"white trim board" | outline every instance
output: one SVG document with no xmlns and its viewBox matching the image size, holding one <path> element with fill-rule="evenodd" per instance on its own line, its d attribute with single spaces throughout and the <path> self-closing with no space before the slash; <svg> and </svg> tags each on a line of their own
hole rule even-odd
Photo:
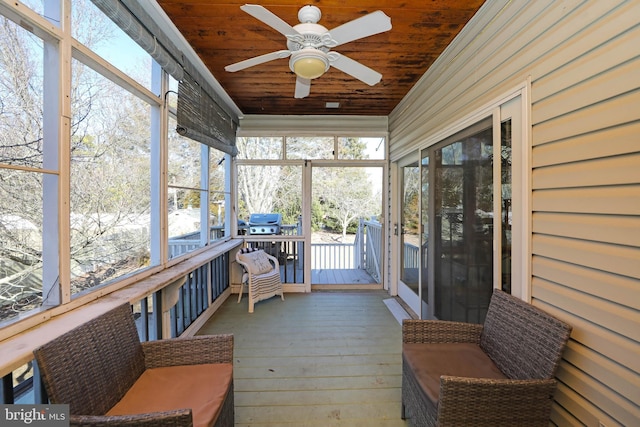
<svg viewBox="0 0 640 427">
<path fill-rule="evenodd" d="M 410 319 L 411 317 L 398 302 L 395 298 L 388 298 L 383 301 L 388 308 L 396 319 L 401 326 L 404 319 Z"/>
</svg>

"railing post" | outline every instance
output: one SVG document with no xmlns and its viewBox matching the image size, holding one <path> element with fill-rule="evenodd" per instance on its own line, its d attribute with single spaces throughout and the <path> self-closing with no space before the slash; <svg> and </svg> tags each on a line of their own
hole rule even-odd
<svg viewBox="0 0 640 427">
<path fill-rule="evenodd" d="M 360 218 L 358 232 L 360 236 L 358 252 L 360 265 L 356 268 L 362 267 L 364 268 L 366 260 L 366 250 L 365 241 L 367 238 L 364 220 L 363 218 Z"/>
</svg>

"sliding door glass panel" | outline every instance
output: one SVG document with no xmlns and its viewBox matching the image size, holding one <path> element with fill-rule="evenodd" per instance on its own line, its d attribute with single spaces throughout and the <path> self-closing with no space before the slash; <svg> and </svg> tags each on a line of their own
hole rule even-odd
<svg viewBox="0 0 640 427">
<path fill-rule="evenodd" d="M 506 292 L 511 293 L 512 283 L 511 269 L 512 263 L 512 166 L 512 127 L 511 118 L 501 124 L 501 145 L 500 149 L 501 157 L 501 216 L 502 244 L 501 249 L 502 253 L 501 266 L 502 277 L 501 278 L 501 288 Z"/>
<path fill-rule="evenodd" d="M 421 203 L 421 246 L 422 250 L 421 259 L 421 297 L 423 314 L 421 318 L 426 318 L 431 317 L 431 313 L 424 312 L 428 309 L 429 295 L 429 289 L 428 284 L 430 280 L 429 275 L 429 267 L 428 269 L 429 259 L 428 254 L 430 230 L 430 215 L 429 208 L 430 194 L 429 181 L 430 177 L 429 172 L 429 162 L 430 158 L 428 152 L 424 151 L 422 156 L 421 163 L 421 190 L 422 194 Z"/>
<path fill-rule="evenodd" d="M 482 323 L 493 288 L 493 260 L 492 243 L 493 235 L 492 130 L 489 123 L 486 127 L 479 129 L 475 133 L 448 141 L 434 150 L 432 170 L 435 176 L 434 201 L 434 265 L 435 316 L 441 319 Z"/>
<path fill-rule="evenodd" d="M 420 236 L 419 200 L 420 186 L 420 179 L 418 163 L 416 162 L 403 168 L 403 204 L 401 226 L 401 244 L 402 250 L 401 255 L 402 259 L 401 280 L 417 295 L 419 294 L 418 285 L 419 254 Z"/>
</svg>

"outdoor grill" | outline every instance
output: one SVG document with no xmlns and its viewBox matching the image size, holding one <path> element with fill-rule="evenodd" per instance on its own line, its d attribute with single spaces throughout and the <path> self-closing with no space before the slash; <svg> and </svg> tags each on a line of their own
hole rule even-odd
<svg viewBox="0 0 640 427">
<path fill-rule="evenodd" d="M 257 213 L 255 214 L 251 214 L 249 220 L 249 234 L 254 235 L 271 235 L 280 234 L 281 230 L 282 218 L 281 214 L 277 213 Z"/>
</svg>

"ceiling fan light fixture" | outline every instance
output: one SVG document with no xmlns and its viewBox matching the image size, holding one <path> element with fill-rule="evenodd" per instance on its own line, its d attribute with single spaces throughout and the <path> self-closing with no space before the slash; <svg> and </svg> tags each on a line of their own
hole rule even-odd
<svg viewBox="0 0 640 427">
<path fill-rule="evenodd" d="M 225 71 L 234 72 L 277 59 L 289 58 L 289 69 L 296 74 L 294 98 L 298 99 L 307 97 L 310 92 L 311 80 L 319 78 L 327 72 L 331 66 L 371 86 L 377 84 L 382 78 L 381 74 L 359 62 L 331 50 L 333 47 L 391 30 L 391 19 L 383 12 L 379 10 L 362 16 L 339 26 L 330 31 L 318 22 L 322 15 L 319 7 L 311 5 L 303 6 L 298 12 L 299 24 L 292 26 L 264 7 L 256 4 L 245 4 L 239 8 L 285 36 L 287 49 L 260 55 L 226 66 Z"/>
<path fill-rule="evenodd" d="M 311 80 L 321 76 L 329 69 L 329 62 L 325 53 L 315 49 L 303 49 L 293 54 L 290 61 L 290 68 L 299 77 Z"/>
<path fill-rule="evenodd" d="M 325 62 L 318 58 L 307 57 L 305 58 L 301 58 L 294 62 L 294 72 L 299 76 L 303 78 L 310 79 L 314 79 L 320 77 L 326 70 Z"/>
</svg>

